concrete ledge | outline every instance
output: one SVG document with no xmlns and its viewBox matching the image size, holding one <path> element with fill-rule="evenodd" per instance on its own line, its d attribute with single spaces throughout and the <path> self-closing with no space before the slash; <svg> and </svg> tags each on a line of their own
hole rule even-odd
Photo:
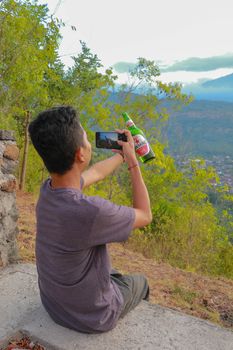
<svg viewBox="0 0 233 350">
<path fill-rule="evenodd" d="M 37 275 L 35 265 L 29 264 L 12 265 L 12 266 L 0 271 L 0 288 L 1 292 L 0 307 L 0 339 L 3 339 L 18 331 L 28 335 L 34 340 L 40 341 L 42 345 L 47 346 L 47 349 L 66 350 L 93 349 L 110 350 L 146 349 L 151 350 L 172 350 L 176 349 L 181 350 L 229 350 L 233 349 L 233 332 L 206 321 L 163 307 L 145 302 L 141 302 L 137 308 L 129 313 L 125 318 L 119 321 L 117 327 L 113 330 L 104 334 L 90 335 L 79 333 L 62 327 L 54 323 L 41 305 L 37 285 Z"/>
</svg>

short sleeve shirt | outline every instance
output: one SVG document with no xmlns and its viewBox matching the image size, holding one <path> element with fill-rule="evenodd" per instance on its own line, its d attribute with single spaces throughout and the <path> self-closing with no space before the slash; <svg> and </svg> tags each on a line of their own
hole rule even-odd
<svg viewBox="0 0 233 350">
<path fill-rule="evenodd" d="M 133 208 L 115 204 L 98 196 L 86 196 L 81 190 L 69 188 L 52 189 L 49 177 L 42 185 L 36 208 L 37 225 L 36 246 L 36 260 L 41 300 L 45 308 L 55 322 L 65 327 L 88 333 L 97 333 L 107 331 L 115 327 L 123 306 L 123 297 L 117 285 L 110 279 L 111 265 L 106 243 L 126 241 L 133 227 L 135 213 Z M 83 180 L 81 176 L 81 189 L 83 185 Z"/>
</svg>

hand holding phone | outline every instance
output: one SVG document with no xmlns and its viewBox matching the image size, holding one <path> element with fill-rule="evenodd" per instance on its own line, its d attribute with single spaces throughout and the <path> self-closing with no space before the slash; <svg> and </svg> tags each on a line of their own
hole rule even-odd
<svg viewBox="0 0 233 350">
<path fill-rule="evenodd" d="M 96 146 L 97 148 L 112 149 L 122 150 L 122 146 L 118 144 L 118 140 L 122 141 L 127 142 L 127 137 L 124 133 L 112 132 L 96 132 Z"/>
<path fill-rule="evenodd" d="M 135 151 L 135 143 L 130 131 L 126 129 L 120 130 L 121 129 L 116 129 L 116 131 L 122 134 L 124 133 L 127 139 L 127 142 L 123 142 L 120 140 L 117 141 L 119 145 L 123 146 L 122 147 L 122 151 L 113 151 L 116 152 L 121 152 L 123 156 L 126 163 L 131 166 L 133 164 L 137 163 L 137 159 Z"/>
</svg>

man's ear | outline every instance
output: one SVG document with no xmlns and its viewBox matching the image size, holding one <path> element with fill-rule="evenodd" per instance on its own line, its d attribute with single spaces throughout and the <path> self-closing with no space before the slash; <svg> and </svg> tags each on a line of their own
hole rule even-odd
<svg viewBox="0 0 233 350">
<path fill-rule="evenodd" d="M 83 147 L 81 147 L 77 149 L 75 155 L 75 160 L 76 160 L 82 163 L 85 162 L 84 151 Z"/>
</svg>

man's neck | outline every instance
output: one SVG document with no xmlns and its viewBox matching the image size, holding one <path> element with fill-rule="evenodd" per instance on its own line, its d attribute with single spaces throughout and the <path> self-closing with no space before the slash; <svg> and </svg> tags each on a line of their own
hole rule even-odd
<svg viewBox="0 0 233 350">
<path fill-rule="evenodd" d="M 63 175 L 55 174 L 56 173 L 51 174 L 51 184 L 52 188 L 72 188 L 76 189 L 81 190 L 80 184 L 81 172 L 77 169 L 72 169 Z"/>
</svg>

